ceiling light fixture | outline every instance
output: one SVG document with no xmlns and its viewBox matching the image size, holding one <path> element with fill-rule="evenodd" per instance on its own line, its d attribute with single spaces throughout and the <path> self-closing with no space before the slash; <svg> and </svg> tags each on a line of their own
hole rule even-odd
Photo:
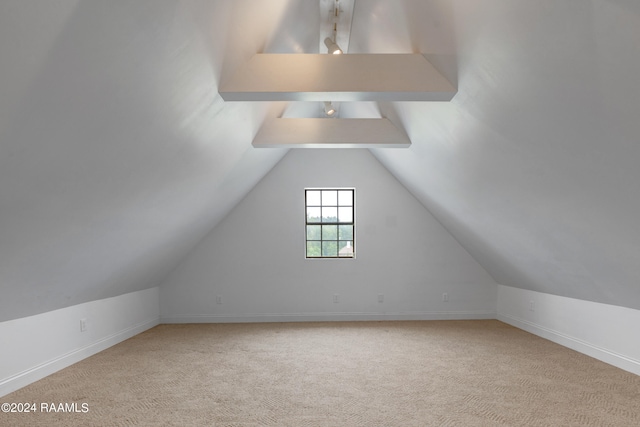
<svg viewBox="0 0 640 427">
<path fill-rule="evenodd" d="M 332 37 L 327 37 L 324 39 L 324 43 L 328 50 L 328 54 L 339 55 L 343 53 L 342 49 L 339 46 L 336 42 L 337 38 L 337 26 L 339 18 L 340 9 L 339 0 L 335 0 L 333 11 L 333 31 Z M 324 115 L 330 118 L 336 117 L 337 110 L 333 107 L 332 103 L 328 101 L 324 101 Z"/>
<path fill-rule="evenodd" d="M 333 7 L 332 19 L 333 21 L 333 28 L 332 37 L 326 37 L 324 40 L 324 44 L 326 45 L 329 54 L 337 55 L 344 53 L 337 43 L 337 28 L 340 16 L 340 7 L 339 0 L 335 0 Z"/>
<path fill-rule="evenodd" d="M 338 46 L 336 42 L 331 39 L 332 38 L 326 37 L 328 38 L 325 38 L 324 42 L 327 47 L 329 55 L 330 54 L 335 54 L 333 55 L 341 54 L 343 53 L 342 49 Z"/>
<path fill-rule="evenodd" d="M 324 111 L 326 116 L 330 117 L 334 117 L 336 113 L 336 111 L 331 102 L 327 101 L 325 101 L 324 104 Z"/>
</svg>

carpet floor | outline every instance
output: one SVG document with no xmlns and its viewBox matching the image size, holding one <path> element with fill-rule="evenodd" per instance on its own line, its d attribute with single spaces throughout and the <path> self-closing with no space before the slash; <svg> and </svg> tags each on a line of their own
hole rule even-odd
<svg viewBox="0 0 640 427">
<path fill-rule="evenodd" d="M 421 321 L 160 325 L 0 399 L 4 402 L 36 403 L 36 413 L 0 413 L 0 426 L 350 426 L 617 426 L 640 427 L 640 377 L 494 320 L 473 321 Z M 40 410 L 43 403 L 58 410 L 61 403 L 72 412 Z"/>
</svg>

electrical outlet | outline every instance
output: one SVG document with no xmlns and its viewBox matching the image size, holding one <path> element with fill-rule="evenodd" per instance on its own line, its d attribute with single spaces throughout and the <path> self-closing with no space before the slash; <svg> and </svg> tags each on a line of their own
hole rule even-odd
<svg viewBox="0 0 640 427">
<path fill-rule="evenodd" d="M 87 320 L 86 318 L 82 318 L 81 320 L 80 318 L 80 330 L 81 332 L 85 332 L 87 329 Z"/>
<path fill-rule="evenodd" d="M 448 302 L 449 300 L 448 293 L 443 293 L 442 296 L 442 301 L 444 302 Z"/>
<path fill-rule="evenodd" d="M 379 303 L 383 303 L 384 301 L 384 294 L 378 294 L 378 301 Z"/>
<path fill-rule="evenodd" d="M 335 303 L 339 303 L 339 296 L 338 294 L 334 294 L 333 297 L 333 302 Z"/>
<path fill-rule="evenodd" d="M 218 304 L 222 304 L 222 297 L 221 295 L 217 295 L 216 298 L 216 303 Z"/>
<path fill-rule="evenodd" d="M 535 311 L 535 304 L 533 300 L 530 301 L 530 305 L 529 308 L 531 312 Z"/>
</svg>

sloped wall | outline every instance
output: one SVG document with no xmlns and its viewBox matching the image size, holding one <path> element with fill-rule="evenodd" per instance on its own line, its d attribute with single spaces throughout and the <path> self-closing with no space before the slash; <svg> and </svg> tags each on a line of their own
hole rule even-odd
<svg viewBox="0 0 640 427">
<path fill-rule="evenodd" d="M 160 287 L 162 322 L 273 321 L 299 320 L 495 318 L 496 284 L 488 274 L 390 173 L 366 150 L 292 150 L 199 245 Z M 356 187 L 356 259 L 305 260 L 304 190 L 308 187 Z M 445 291 L 449 301 L 442 301 Z"/>
</svg>

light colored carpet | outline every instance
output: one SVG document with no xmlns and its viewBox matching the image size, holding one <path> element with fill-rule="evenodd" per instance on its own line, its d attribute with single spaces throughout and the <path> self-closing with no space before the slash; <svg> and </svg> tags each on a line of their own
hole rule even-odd
<svg viewBox="0 0 640 427">
<path fill-rule="evenodd" d="M 4 402 L 40 402 L 88 404 L 87 413 L 46 413 L 0 414 L 0 426 L 163 426 L 465 426 L 640 426 L 640 377 L 639 377 L 494 320 L 464 321 L 161 325 L 0 399 Z"/>
</svg>

